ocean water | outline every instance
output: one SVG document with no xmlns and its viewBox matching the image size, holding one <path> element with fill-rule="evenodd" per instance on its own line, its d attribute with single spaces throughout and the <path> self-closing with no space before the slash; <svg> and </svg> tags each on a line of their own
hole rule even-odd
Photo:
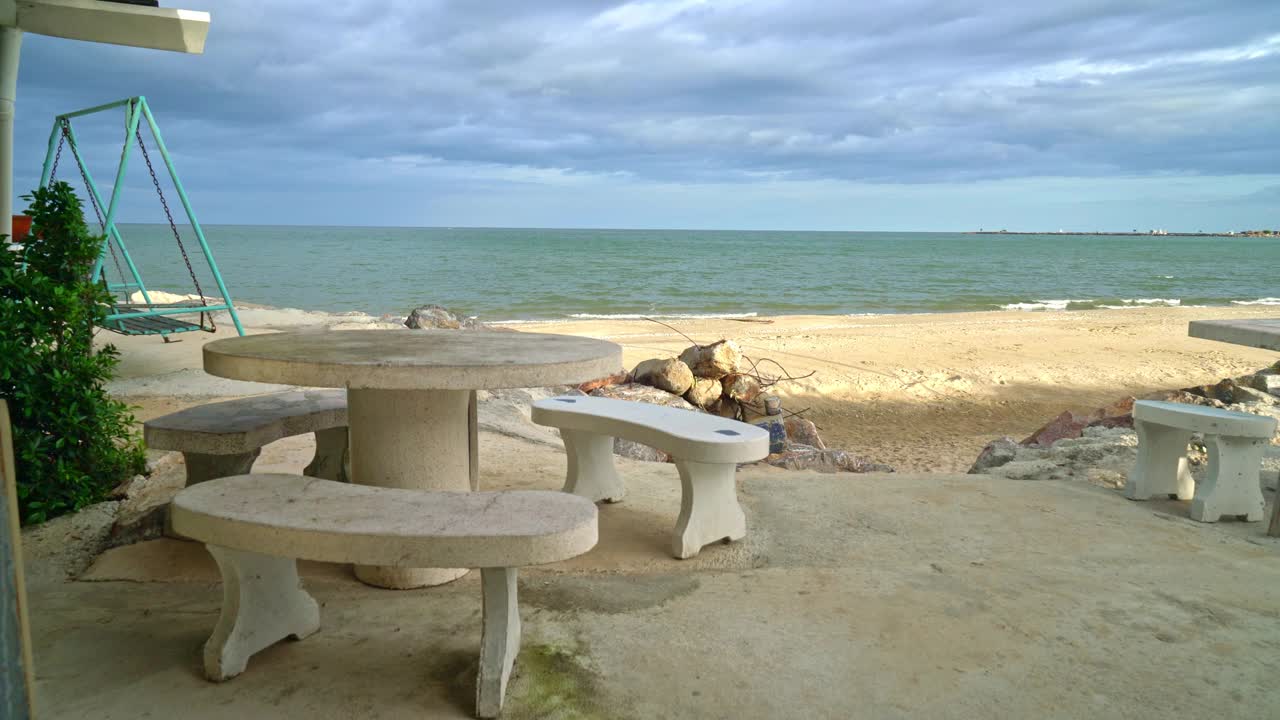
<svg viewBox="0 0 1280 720">
<path fill-rule="evenodd" d="M 558 319 L 577 317 L 903 313 L 984 310 L 1053 310 L 1162 305 L 1224 305 L 1247 303 L 1280 305 L 1280 240 L 1272 238 L 1139 236 L 981 235 L 942 233 L 308 227 L 207 225 L 205 232 L 232 296 L 238 301 L 317 310 L 402 314 L 418 304 L 437 303 L 491 320 Z M 187 274 L 168 227 L 157 225 L 121 225 L 122 233 L 150 288 L 192 293 Z M 206 295 L 217 295 L 189 228 L 182 230 Z"/>
</svg>

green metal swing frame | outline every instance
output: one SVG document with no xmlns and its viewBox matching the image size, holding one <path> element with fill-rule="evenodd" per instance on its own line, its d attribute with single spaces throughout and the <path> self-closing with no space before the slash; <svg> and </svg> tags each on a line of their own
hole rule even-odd
<svg viewBox="0 0 1280 720">
<path fill-rule="evenodd" d="M 90 194 L 90 202 L 98 213 L 104 235 L 103 245 L 90 277 L 102 277 L 110 291 L 127 295 L 136 290 L 142 295 L 144 303 L 117 303 L 111 307 L 103 328 L 126 335 L 163 335 L 200 330 L 213 332 L 212 312 L 227 311 L 239 335 L 245 333 L 230 295 L 145 97 L 137 96 L 60 115 L 55 118 L 42 171 L 40 187 L 45 187 L 51 182 L 64 138 Z M 115 221 L 133 145 L 137 143 L 150 165 L 139 129 L 144 119 L 148 125 L 222 299 L 222 304 L 207 304 L 171 216 L 169 220 L 201 300 L 199 304 L 157 304 L 153 302 L 144 281 L 127 248 Z M 103 198 L 79 151 L 78 143 L 71 121 L 76 118 L 116 109 L 124 107 L 126 135 L 105 216 L 101 216 Z M 122 283 L 111 283 L 105 276 L 105 259 L 118 250 L 129 272 Z M 201 322 L 196 324 L 174 316 L 201 314 Z M 167 214 L 168 208 L 157 180 L 156 185 Z M 210 319 L 209 328 L 203 323 L 206 315 Z M 151 167 L 153 182 L 156 173 Z"/>
</svg>

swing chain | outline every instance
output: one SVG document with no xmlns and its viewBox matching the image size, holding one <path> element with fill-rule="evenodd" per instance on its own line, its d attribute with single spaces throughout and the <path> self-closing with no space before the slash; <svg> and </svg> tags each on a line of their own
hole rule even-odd
<svg viewBox="0 0 1280 720">
<path fill-rule="evenodd" d="M 64 143 L 70 146 L 74 155 L 79 157 L 74 140 L 70 133 L 70 119 L 62 119 L 61 124 L 61 135 L 55 156 L 50 172 L 50 183 L 55 179 Z M 96 197 L 93 193 L 84 167 L 77 163 L 91 205 L 95 213 L 101 232 L 106 233 L 106 227 L 104 218 Z M 106 238 L 106 245 L 118 275 L 122 281 L 128 281 L 123 269 L 111 238 Z M 121 290 L 122 299 L 129 300 L 127 290 Z M 105 280 L 105 270 L 103 274 Z"/>
<path fill-rule="evenodd" d="M 196 291 L 200 299 L 201 305 L 207 307 L 207 300 L 204 295 L 197 276 L 195 272 L 159 182 L 140 130 L 135 131 L 140 150 L 161 203 L 168 222 Z M 206 317 L 210 329 L 217 330 L 213 314 L 201 312 L 201 325 L 205 324 Z"/>
</svg>

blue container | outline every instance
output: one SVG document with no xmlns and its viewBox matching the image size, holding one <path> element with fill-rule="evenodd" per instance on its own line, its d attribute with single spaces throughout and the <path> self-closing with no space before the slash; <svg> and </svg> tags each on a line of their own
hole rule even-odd
<svg viewBox="0 0 1280 720">
<path fill-rule="evenodd" d="M 785 452 L 787 445 L 787 439 L 784 422 L 781 415 L 773 415 L 766 418 L 755 423 L 756 427 L 761 427 L 769 432 L 769 453 L 773 454 Z"/>
</svg>

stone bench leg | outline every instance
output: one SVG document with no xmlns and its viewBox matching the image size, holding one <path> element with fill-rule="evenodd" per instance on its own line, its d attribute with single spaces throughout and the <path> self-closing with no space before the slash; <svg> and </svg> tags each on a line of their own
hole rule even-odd
<svg viewBox="0 0 1280 720">
<path fill-rule="evenodd" d="M 603 501 L 612 503 L 621 501 L 625 495 L 625 488 L 614 467 L 613 453 L 614 437 L 578 430 L 560 429 L 568 458 L 568 472 L 563 491 L 587 498 L 595 502 Z"/>
<path fill-rule="evenodd" d="M 736 464 L 712 464 L 678 460 L 676 464 L 682 481 L 682 495 L 681 508 L 673 538 L 672 552 L 679 560 L 696 556 L 704 545 L 717 541 L 742 539 L 746 533 L 746 519 L 737 499 L 735 478 Z"/>
<path fill-rule="evenodd" d="M 248 474 L 262 449 L 258 448 L 250 452 L 224 455 L 216 455 L 188 452 L 183 452 L 187 481 L 185 485 L 189 486 L 217 478 Z"/>
<path fill-rule="evenodd" d="M 1207 436 L 1206 441 L 1209 461 L 1205 480 L 1197 485 L 1188 516 L 1200 522 L 1215 522 L 1224 516 L 1244 516 L 1248 522 L 1262 521 L 1265 504 L 1260 485 L 1261 464 L 1267 440 L 1219 436 Z"/>
<path fill-rule="evenodd" d="M 517 607 L 517 568 L 482 568 L 483 622 L 479 667 L 477 681 L 476 714 L 478 718 L 497 718 L 501 711 L 506 688 L 521 642 L 521 624 Z"/>
<path fill-rule="evenodd" d="M 348 459 L 348 428 L 344 426 L 314 432 L 316 447 L 314 458 L 302 473 L 307 476 L 343 482 L 347 482 L 349 477 L 346 466 Z"/>
<path fill-rule="evenodd" d="M 1139 439 L 1137 463 L 1127 479 L 1124 491 L 1125 497 L 1134 500 L 1148 500 L 1154 495 L 1174 495 L 1183 500 L 1193 498 L 1195 483 L 1190 473 L 1187 458 L 1187 446 L 1192 436 L 1192 432 L 1174 428 L 1137 421 L 1134 425 Z"/>
<path fill-rule="evenodd" d="M 219 621 L 204 647 L 203 657 L 205 675 L 210 681 L 221 682 L 240 674 L 252 655 L 285 638 L 302 639 L 319 630 L 319 606 L 301 586 L 294 559 L 275 557 L 206 544 L 221 572 L 223 583 L 223 602 Z"/>
<path fill-rule="evenodd" d="M 480 491 L 478 427 L 478 408 L 477 391 L 470 391 L 468 402 L 468 427 L 469 449 L 469 478 L 471 491 Z"/>
</svg>

